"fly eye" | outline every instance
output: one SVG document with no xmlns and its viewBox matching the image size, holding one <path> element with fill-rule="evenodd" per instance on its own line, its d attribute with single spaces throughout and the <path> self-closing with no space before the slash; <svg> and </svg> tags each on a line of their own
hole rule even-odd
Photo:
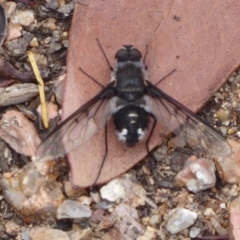
<svg viewBox="0 0 240 240">
<path fill-rule="evenodd" d="M 140 60 L 142 57 L 142 55 L 140 51 L 132 46 L 133 45 L 124 45 L 122 49 L 118 50 L 116 54 L 115 55 L 115 60 L 116 58 L 118 62 L 120 61 L 124 62 L 122 61 L 140 61 Z"/>
<path fill-rule="evenodd" d="M 118 50 L 115 55 L 115 59 L 117 59 L 119 61 L 123 61 L 128 58 L 128 53 L 127 49 L 123 48 L 119 50 Z"/>
<path fill-rule="evenodd" d="M 134 48 L 132 48 L 130 52 L 131 60 L 140 60 L 142 58 L 142 54 L 141 53 L 138 49 Z"/>
</svg>

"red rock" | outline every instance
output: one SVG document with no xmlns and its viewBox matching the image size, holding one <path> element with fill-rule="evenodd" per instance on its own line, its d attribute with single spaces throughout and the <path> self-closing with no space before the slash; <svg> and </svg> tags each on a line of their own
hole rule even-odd
<svg viewBox="0 0 240 240">
<path fill-rule="evenodd" d="M 180 1 L 160 1 L 154 0 L 150 2 L 146 0 L 140 1 L 136 0 L 128 1 L 98 1 L 90 0 L 87 5 L 77 4 L 72 23 L 69 44 L 68 61 L 65 94 L 65 101 L 63 107 L 63 117 L 67 117 L 99 92 L 101 88 L 80 72 L 79 66 L 105 86 L 109 82 L 110 76 L 109 68 L 97 44 L 95 38 L 99 39 L 110 62 L 113 66 L 115 52 L 124 44 L 135 44 L 144 54 L 146 47 L 149 43 L 148 53 L 146 61 L 149 71 L 149 78 L 151 82 L 155 83 L 168 73 L 174 69 L 178 70 L 157 86 L 195 112 L 200 109 L 209 98 L 224 82 L 228 77 L 239 65 L 239 56 L 240 52 L 239 43 L 240 28 L 236 25 L 240 20 L 240 4 L 238 0 L 223 1 L 185 1 L 183 5 Z M 104 153 L 104 130 L 102 129 L 82 146 L 68 155 L 71 167 L 71 174 L 73 183 L 82 187 L 90 186 L 95 182 Z M 96 184 L 106 182 L 125 172 L 146 156 L 145 144 L 141 143 L 134 148 L 130 149 L 117 141 L 112 123 L 109 123 L 108 155 Z M 167 132 L 160 125 L 154 132 L 150 145 L 151 149 L 161 143 L 160 133 Z"/>
</svg>

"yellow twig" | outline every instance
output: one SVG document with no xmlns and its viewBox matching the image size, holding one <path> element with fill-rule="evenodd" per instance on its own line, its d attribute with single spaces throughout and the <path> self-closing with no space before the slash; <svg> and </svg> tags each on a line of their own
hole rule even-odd
<svg viewBox="0 0 240 240">
<path fill-rule="evenodd" d="M 28 51 L 27 54 L 33 70 L 36 78 L 39 84 L 39 91 L 41 104 L 42 110 L 42 114 L 43 124 L 45 128 L 48 128 L 49 126 L 47 112 L 46 102 L 45 100 L 44 83 L 42 79 L 39 71 L 35 60 L 34 57 L 33 53 L 30 51 Z"/>
</svg>

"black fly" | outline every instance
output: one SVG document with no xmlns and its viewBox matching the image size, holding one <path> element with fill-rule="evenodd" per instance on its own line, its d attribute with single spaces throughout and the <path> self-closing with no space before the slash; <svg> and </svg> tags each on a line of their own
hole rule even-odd
<svg viewBox="0 0 240 240">
<path fill-rule="evenodd" d="M 148 80 L 147 69 L 142 58 L 142 53 L 131 45 L 125 45 L 115 53 L 115 65 L 111 72 L 111 82 L 105 87 L 94 97 L 71 115 L 53 130 L 46 138 L 39 147 L 36 153 L 37 159 L 41 161 L 48 161 L 62 156 L 83 144 L 87 141 L 100 129 L 106 125 L 112 116 L 119 140 L 124 142 L 130 147 L 134 147 L 139 141 L 146 140 L 146 148 L 149 154 L 149 149 L 148 144 L 155 127 L 157 123 L 166 127 L 171 131 L 184 138 L 189 143 L 200 146 L 207 154 L 219 156 L 229 156 L 231 153 L 231 148 L 227 141 L 213 128 L 183 105 L 159 89 Z M 152 117 L 153 122 L 150 130 L 150 120 Z M 106 153 L 101 166 L 103 166 L 107 153 Z M 149 128 L 149 134 L 145 134 Z M 90 76 L 82 70 L 88 76 Z M 99 176 L 101 168 L 98 175 Z"/>
</svg>

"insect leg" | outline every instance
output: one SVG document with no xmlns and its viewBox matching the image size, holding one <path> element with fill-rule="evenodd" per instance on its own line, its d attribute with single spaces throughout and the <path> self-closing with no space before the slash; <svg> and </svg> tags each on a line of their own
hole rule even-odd
<svg viewBox="0 0 240 240">
<path fill-rule="evenodd" d="M 98 42 L 99 47 L 101 50 L 104 56 L 109 67 L 111 71 L 113 71 L 113 67 L 111 66 L 109 61 L 107 57 L 105 52 L 104 51 L 102 46 L 99 40 L 97 39 L 99 38 L 96 38 L 97 44 Z M 100 83 L 94 78 L 88 74 L 88 73 L 83 70 L 83 68 L 79 67 L 79 69 L 81 72 L 92 80 L 102 88 L 106 87 Z"/>
<path fill-rule="evenodd" d="M 143 58 L 143 62 L 145 66 L 145 70 L 149 69 L 148 68 L 145 62 L 146 61 L 146 57 L 148 52 L 148 45 L 146 45 L 146 50 Z M 175 69 L 173 70 L 161 79 L 155 84 L 155 86 L 159 84 L 159 83 L 170 75 L 177 70 Z"/>
<path fill-rule="evenodd" d="M 97 176 L 93 184 L 91 185 L 95 185 L 95 184 L 97 181 L 101 173 L 102 168 L 105 162 L 108 152 L 108 124 L 106 124 L 105 127 L 105 153 L 104 155 L 100 166 L 99 169 Z"/>
<path fill-rule="evenodd" d="M 154 116 L 155 115 L 150 114 L 150 115 L 153 119 L 154 121 L 152 127 L 152 128 L 149 135 L 147 140 L 146 141 L 146 147 L 148 155 L 150 154 L 149 146 L 149 142 L 153 133 L 154 129 L 155 129 L 157 120 L 156 119 Z"/>
<path fill-rule="evenodd" d="M 177 70 L 175 69 L 173 70 L 166 75 L 162 78 L 155 84 L 154 83 L 155 87 L 157 85 L 162 81 L 169 76 L 174 72 Z"/>
<path fill-rule="evenodd" d="M 106 87 L 100 83 L 94 78 L 91 76 L 80 67 L 79 68 L 79 69 L 81 72 L 92 80 L 98 85 L 102 88 Z"/>
<path fill-rule="evenodd" d="M 153 119 L 154 120 L 150 133 L 146 142 L 147 155 L 149 156 L 149 160 L 150 168 L 153 173 L 153 177 L 156 183 L 158 182 L 158 179 L 156 171 L 156 167 L 152 160 L 150 156 L 149 143 L 150 140 L 154 130 L 156 126 L 157 119 L 153 116 L 155 115 L 150 114 L 150 115 Z"/>
<path fill-rule="evenodd" d="M 113 68 L 110 63 L 103 48 L 99 40 L 98 39 L 97 37 L 96 40 L 102 52 L 109 67 L 112 72 L 113 70 Z"/>
<path fill-rule="evenodd" d="M 146 45 L 146 50 L 143 58 L 143 62 L 145 66 L 146 71 L 148 68 L 145 63 L 147 54 L 148 52 L 148 45 Z"/>
</svg>

